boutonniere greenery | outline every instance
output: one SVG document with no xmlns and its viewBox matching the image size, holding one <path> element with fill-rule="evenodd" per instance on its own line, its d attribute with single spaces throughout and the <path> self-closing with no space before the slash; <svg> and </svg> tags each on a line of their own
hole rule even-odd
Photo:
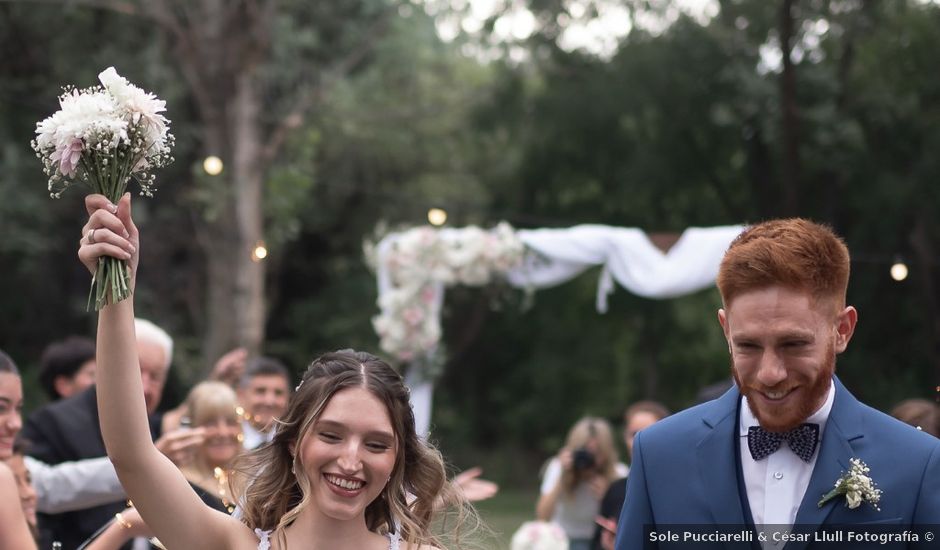
<svg viewBox="0 0 940 550">
<path fill-rule="evenodd" d="M 857 508 L 863 501 L 868 503 L 877 510 L 881 510 L 878 506 L 882 492 L 873 481 L 869 475 L 870 468 L 858 458 L 853 458 L 849 460 L 851 464 L 849 471 L 841 476 L 835 483 L 834 488 L 822 497 L 818 504 L 819 507 L 840 495 L 844 495 L 846 500 L 846 506 L 851 509 Z"/>
</svg>

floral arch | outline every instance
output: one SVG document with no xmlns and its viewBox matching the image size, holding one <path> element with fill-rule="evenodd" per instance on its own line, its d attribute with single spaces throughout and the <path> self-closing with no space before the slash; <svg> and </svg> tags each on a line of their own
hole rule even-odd
<svg viewBox="0 0 940 550">
<path fill-rule="evenodd" d="M 429 430 L 434 378 L 430 371 L 441 336 L 440 314 L 446 287 L 456 285 L 483 286 L 497 278 L 503 278 L 515 287 L 536 289 L 558 285 L 594 266 L 602 266 L 596 301 L 597 310 L 603 314 L 607 309 L 607 298 L 614 290 L 615 281 L 632 293 L 649 298 L 666 299 L 691 293 L 713 285 L 724 250 L 745 226 L 741 225 L 686 229 L 675 244 L 665 252 L 656 247 L 643 230 L 599 225 L 581 225 L 563 229 L 515 230 L 504 222 L 489 230 L 477 227 L 449 228 L 418 227 L 386 235 L 369 253 L 377 274 L 379 314 L 372 319 L 383 351 L 401 362 L 411 364 L 405 378 L 410 386 L 418 432 L 424 434 Z"/>
</svg>

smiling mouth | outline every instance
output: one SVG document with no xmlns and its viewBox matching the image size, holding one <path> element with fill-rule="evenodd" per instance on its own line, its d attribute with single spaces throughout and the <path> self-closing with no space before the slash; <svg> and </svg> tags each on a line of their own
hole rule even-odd
<svg viewBox="0 0 940 550">
<path fill-rule="evenodd" d="M 365 486 L 365 482 L 357 479 L 351 479 L 328 474 L 324 474 L 324 478 L 332 485 L 345 491 L 357 491 L 361 489 Z"/>
<path fill-rule="evenodd" d="M 783 400 L 794 392 L 798 388 L 791 388 L 784 390 L 772 390 L 774 391 L 766 390 L 762 391 L 758 390 L 758 393 L 766 400 L 774 402 L 778 402 Z"/>
</svg>

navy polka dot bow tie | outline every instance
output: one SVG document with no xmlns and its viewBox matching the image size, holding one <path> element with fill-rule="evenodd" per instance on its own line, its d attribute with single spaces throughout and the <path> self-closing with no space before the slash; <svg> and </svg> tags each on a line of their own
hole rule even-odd
<svg viewBox="0 0 940 550">
<path fill-rule="evenodd" d="M 787 441 L 790 448 L 795 454 L 805 462 L 809 462 L 812 458 L 816 448 L 818 440 L 819 428 L 818 424 L 805 423 L 787 432 L 769 432 L 758 426 L 749 427 L 747 436 L 748 440 L 748 447 L 753 460 L 760 460 L 770 455 L 779 449 L 783 441 Z"/>
</svg>

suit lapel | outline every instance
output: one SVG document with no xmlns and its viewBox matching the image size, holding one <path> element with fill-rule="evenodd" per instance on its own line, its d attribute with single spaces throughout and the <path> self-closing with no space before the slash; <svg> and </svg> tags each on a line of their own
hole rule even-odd
<svg viewBox="0 0 940 550">
<path fill-rule="evenodd" d="M 701 418 L 709 430 L 696 447 L 698 477 L 702 482 L 708 505 L 715 525 L 744 525 L 746 521 L 741 499 L 741 488 L 738 482 L 737 466 L 738 460 L 736 456 L 729 457 L 729 449 L 736 449 L 735 437 L 737 437 L 737 407 L 741 397 L 736 388 L 732 388 L 718 399 L 714 408 Z"/>
<path fill-rule="evenodd" d="M 836 506 L 843 504 L 841 498 L 832 499 L 821 507 L 817 505 L 822 496 L 832 489 L 835 483 L 849 467 L 853 452 L 850 442 L 862 437 L 859 403 L 846 389 L 835 376 L 833 380 L 836 390 L 833 406 L 826 424 L 819 450 L 819 454 L 805 494 L 795 520 L 794 528 L 804 532 L 814 532 L 825 522 Z M 791 543 L 786 545 L 786 550 L 799 550 L 805 548 L 808 543 Z"/>
</svg>

